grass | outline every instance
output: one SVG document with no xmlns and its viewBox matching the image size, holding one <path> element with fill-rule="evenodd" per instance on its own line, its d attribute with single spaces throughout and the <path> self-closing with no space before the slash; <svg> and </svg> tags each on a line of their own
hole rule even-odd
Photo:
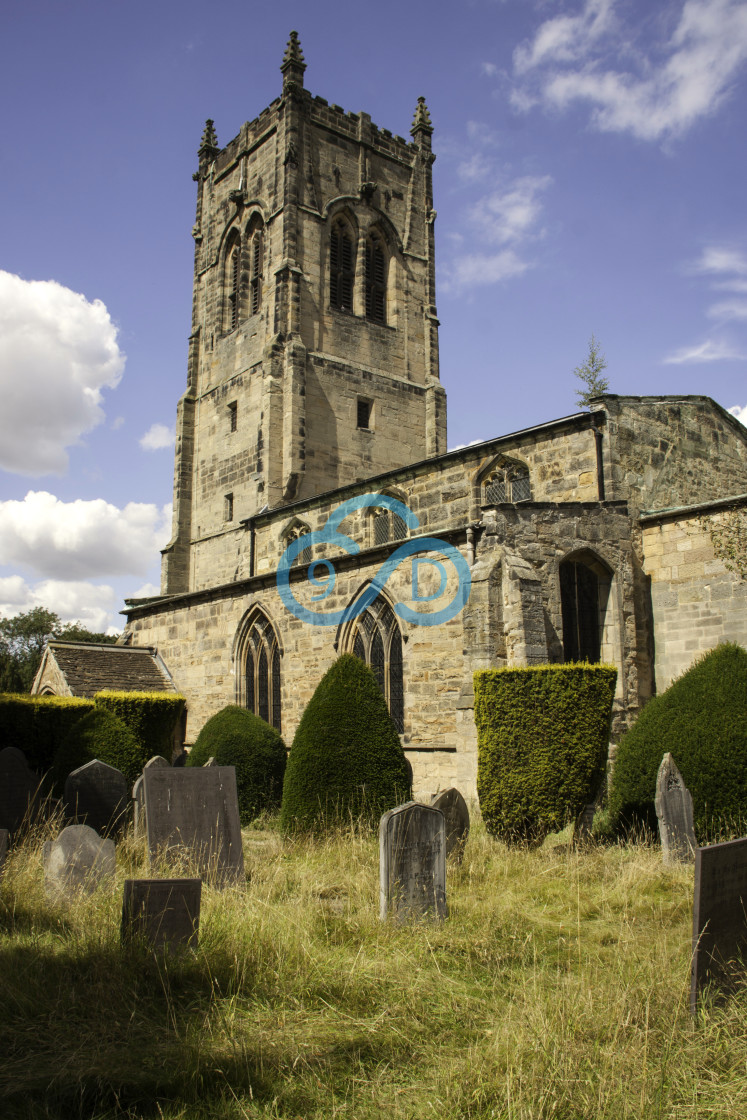
<svg viewBox="0 0 747 1120">
<path fill-rule="evenodd" d="M 740 993 L 723 1006 L 703 1006 L 695 1023 L 688 1014 L 693 869 L 663 867 L 659 850 L 644 843 L 579 850 L 549 844 L 535 851 L 507 849 L 474 824 L 462 866 L 448 869 L 449 918 L 444 924 L 396 928 L 378 921 L 378 847 L 376 837 L 351 829 L 323 840 L 283 839 L 271 821 L 243 832 L 250 887 L 220 891 L 204 886 L 199 949 L 159 960 L 140 947 L 119 946 L 123 878 L 149 874 L 142 845 L 128 836 L 118 848 L 117 884 L 65 906 L 45 902 L 41 874 L 41 832 L 31 835 L 10 854 L 0 885 L 0 1113 L 7 1120 L 134 1117 L 180 1120 L 411 1118 L 530 1120 L 741 1118 L 747 1114 L 747 994 Z"/>
</svg>

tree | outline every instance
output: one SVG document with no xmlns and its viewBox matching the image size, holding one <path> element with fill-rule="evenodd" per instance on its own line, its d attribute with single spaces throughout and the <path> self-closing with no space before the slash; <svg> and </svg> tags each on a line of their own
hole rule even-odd
<svg viewBox="0 0 747 1120">
<path fill-rule="evenodd" d="M 735 507 L 725 510 L 717 522 L 705 516 L 699 519 L 700 528 L 709 533 L 715 557 L 723 562 L 726 569 L 738 575 L 743 579 L 747 579 L 747 517 L 744 509 Z"/>
<path fill-rule="evenodd" d="M 112 644 L 117 641 L 115 636 L 89 631 L 78 622 L 62 624 L 56 613 L 43 607 L 36 607 L 10 618 L 0 620 L 0 691 L 29 691 L 39 666 L 46 641 L 51 638 L 73 641 L 86 641 Z"/>
<path fill-rule="evenodd" d="M 586 388 L 577 390 L 576 395 L 578 404 L 584 408 L 588 408 L 593 398 L 607 392 L 609 387 L 608 378 L 600 376 L 607 367 L 607 362 L 601 351 L 593 333 L 589 342 L 589 349 L 587 358 L 584 364 L 576 367 L 573 372 Z"/>
</svg>

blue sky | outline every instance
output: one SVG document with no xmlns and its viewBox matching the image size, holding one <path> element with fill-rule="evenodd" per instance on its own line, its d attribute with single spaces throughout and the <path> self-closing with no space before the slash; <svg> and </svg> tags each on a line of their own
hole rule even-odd
<svg viewBox="0 0 747 1120">
<path fill-rule="evenodd" d="M 433 140 L 442 379 L 449 398 L 449 447 L 498 435 L 576 411 L 574 367 L 584 360 L 592 331 L 606 354 L 611 391 L 622 393 L 707 393 L 727 408 L 747 407 L 747 155 L 742 137 L 747 106 L 747 3 L 734 0 L 488 0 L 377 2 L 310 0 L 258 6 L 225 0 L 108 1 L 9 0 L 0 45 L 0 87 L 7 110 L 0 163 L 0 616 L 42 604 L 96 629 L 121 626 L 121 600 L 159 583 L 159 549 L 169 539 L 174 407 L 185 386 L 190 317 L 196 153 L 205 119 L 212 116 L 222 145 L 281 92 L 280 64 L 290 28 L 298 29 L 307 64 L 306 87 L 351 111 L 367 111 L 379 126 L 407 136 L 418 96 L 425 95 L 435 129 Z"/>
</svg>

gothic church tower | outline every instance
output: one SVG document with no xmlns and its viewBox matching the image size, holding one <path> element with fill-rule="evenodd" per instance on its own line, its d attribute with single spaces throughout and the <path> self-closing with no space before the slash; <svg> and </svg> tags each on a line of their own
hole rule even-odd
<svg viewBox="0 0 747 1120">
<path fill-rule="evenodd" d="M 187 390 L 178 405 L 172 540 L 163 552 L 162 592 L 168 594 L 201 589 L 221 582 L 220 550 L 235 546 L 242 521 L 264 509 L 282 506 L 388 470 L 446 451 L 446 402 L 439 380 L 433 225 L 431 123 L 424 99 L 418 101 L 409 142 L 373 124 L 368 113 L 348 113 L 303 89 L 305 63 L 296 32 L 292 32 L 282 63 L 283 93 L 222 150 L 209 120 L 199 150 L 192 327 Z"/>
</svg>

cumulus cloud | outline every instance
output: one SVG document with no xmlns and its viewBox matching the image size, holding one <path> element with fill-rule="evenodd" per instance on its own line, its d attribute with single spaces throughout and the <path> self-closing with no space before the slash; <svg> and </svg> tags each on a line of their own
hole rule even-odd
<svg viewBox="0 0 747 1120">
<path fill-rule="evenodd" d="M 159 423 L 155 423 L 148 430 L 139 440 L 139 444 L 144 450 L 151 451 L 159 450 L 167 448 L 173 448 L 175 440 L 175 431 L 166 425 Z"/>
<path fill-rule="evenodd" d="M 46 580 L 85 580 L 92 577 L 144 576 L 168 540 L 171 526 L 171 510 L 169 506 L 161 508 L 151 503 L 128 503 L 122 510 L 102 499 L 65 502 L 44 491 L 30 491 L 22 501 L 12 500 L 0 502 L 0 564 L 26 568 Z"/>
<path fill-rule="evenodd" d="M 706 363 L 723 360 L 747 360 L 747 355 L 735 350 L 727 341 L 709 339 L 704 342 L 693 346 L 681 348 L 662 360 L 666 364 Z"/>
<path fill-rule="evenodd" d="M 747 426 L 747 405 L 745 406 L 733 406 L 727 410 L 738 419 L 743 425 Z"/>
<path fill-rule="evenodd" d="M 616 0 L 586 0 L 577 15 L 556 17 L 543 23 L 530 43 L 521 44 L 514 53 L 514 69 L 519 82 L 512 98 L 515 108 L 523 110 L 537 102 L 560 111 L 579 101 L 591 106 L 591 124 L 600 130 L 626 132 L 644 140 L 658 140 L 681 134 L 696 122 L 712 114 L 730 92 L 747 58 L 747 7 L 742 0 L 687 0 L 679 10 L 679 20 L 669 38 L 646 43 L 645 50 L 635 46 L 636 28 L 623 26 L 615 13 Z M 624 53 L 628 68 L 620 65 Z"/>
<path fill-rule="evenodd" d="M 9 618 L 37 607 L 43 607 L 56 613 L 63 623 L 79 621 L 83 626 L 92 631 L 113 633 L 121 631 L 125 622 L 117 614 L 120 603 L 112 586 L 95 584 L 87 581 L 72 581 L 44 580 L 31 585 L 19 576 L 0 578 L 0 617 Z"/>
<path fill-rule="evenodd" d="M 81 437 L 103 421 L 102 390 L 118 385 L 126 361 L 117 344 L 117 331 L 103 302 L 88 299 L 54 281 L 27 281 L 11 273 L 0 271 L 0 388 L 3 406 L 0 410 L 0 468 L 26 475 L 63 474 L 68 467 L 68 449 L 81 442 Z"/>
</svg>

